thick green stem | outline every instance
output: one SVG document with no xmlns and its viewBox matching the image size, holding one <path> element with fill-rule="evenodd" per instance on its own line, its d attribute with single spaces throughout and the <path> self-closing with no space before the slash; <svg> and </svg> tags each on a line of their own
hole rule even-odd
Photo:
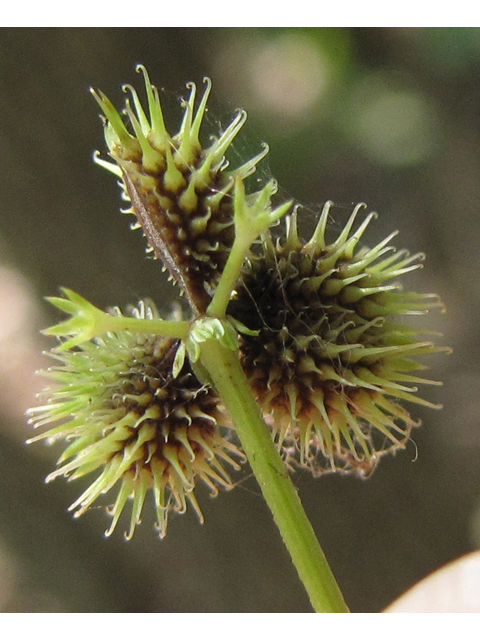
<svg viewBox="0 0 480 640">
<path fill-rule="evenodd" d="M 215 386 L 235 424 L 235 428 L 249 462 L 300 577 L 306 589 L 315 612 L 349 612 L 345 602 L 301 503 L 300 499 L 261 415 L 244 373 L 238 360 L 238 354 L 222 345 L 218 340 L 210 339 L 201 344 L 200 358 L 201 362 L 208 372 Z"/>
</svg>

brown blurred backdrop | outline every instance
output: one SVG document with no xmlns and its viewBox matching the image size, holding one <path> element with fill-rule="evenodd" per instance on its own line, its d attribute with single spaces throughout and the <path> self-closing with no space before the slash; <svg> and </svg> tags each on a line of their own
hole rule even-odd
<svg viewBox="0 0 480 640">
<path fill-rule="evenodd" d="M 23 445 L 31 433 L 23 414 L 43 383 L 32 372 L 46 364 L 40 353 L 50 345 L 37 332 L 58 317 L 42 298 L 67 285 L 100 306 L 125 305 L 148 295 L 162 305 L 175 297 L 156 262 L 146 259 L 142 236 L 127 229 L 129 220 L 119 215 L 119 193 L 113 177 L 91 163 L 92 150 L 104 148 L 101 124 L 88 86 L 100 86 L 119 107 L 124 100 L 121 83 L 142 84 L 133 66 L 145 63 L 155 84 L 162 87 L 167 122 L 174 129 L 180 118 L 179 97 L 186 94 L 185 83 L 211 76 L 214 88 L 209 110 L 211 133 L 228 123 L 236 106 L 248 109 L 249 119 L 235 151 L 244 160 L 268 140 L 271 150 L 265 172 L 276 177 L 284 191 L 305 204 L 302 225 L 311 228 L 320 205 L 328 198 L 337 202 L 339 227 L 355 202 L 364 201 L 381 215 L 368 232 L 366 241 L 373 244 L 398 227 L 397 247 L 427 252 L 426 268 L 405 280 L 413 288 L 440 293 L 449 308 L 446 317 L 434 313 L 420 322 L 445 334 L 444 343 L 454 347 L 454 355 L 430 358 L 433 378 L 445 380 L 444 387 L 427 388 L 422 395 L 445 406 L 441 412 L 411 408 L 423 421 L 413 444 L 394 458 L 384 459 L 370 481 L 341 477 L 312 478 L 299 474 L 295 481 L 347 600 L 353 611 L 378 611 L 424 575 L 461 554 L 480 546 L 480 353 L 478 330 L 480 303 L 480 29 L 192 29 L 160 28 L 152 29 L 0 29 L 0 611 L 213 612 L 309 611 L 308 601 L 252 478 L 212 501 L 202 495 L 206 523 L 200 527 L 193 513 L 172 518 L 167 540 L 157 541 L 148 509 L 132 543 L 123 541 L 121 526 L 110 540 L 102 538 L 109 519 L 99 507 L 75 522 L 65 509 L 79 495 L 80 485 L 58 481 L 46 486 L 43 481 L 60 451 L 40 445 Z"/>
</svg>

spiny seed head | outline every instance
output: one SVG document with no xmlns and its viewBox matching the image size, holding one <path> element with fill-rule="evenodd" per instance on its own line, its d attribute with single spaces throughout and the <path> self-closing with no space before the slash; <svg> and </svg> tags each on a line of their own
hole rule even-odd
<svg viewBox="0 0 480 640">
<path fill-rule="evenodd" d="M 46 402 L 29 412 L 36 427 L 53 426 L 32 440 L 66 440 L 68 444 L 49 480 L 62 475 L 71 480 L 95 473 L 95 479 L 70 508 L 80 516 L 102 495 L 119 486 L 107 535 L 113 531 L 129 498 L 133 501 L 128 538 L 134 534 L 149 489 L 153 496 L 160 535 L 165 536 L 169 511 L 185 512 L 188 501 L 203 519 L 193 490 L 200 479 L 216 494 L 219 488 L 233 486 L 224 463 L 237 470 L 244 456 L 228 438 L 229 423 L 200 358 L 203 341 L 218 340 L 229 349 L 238 349 L 241 365 L 289 468 L 306 468 L 316 475 L 331 471 L 370 473 L 383 454 L 405 446 L 416 423 L 400 403 L 406 401 L 434 407 L 416 395 L 418 384 L 439 384 L 418 375 L 424 367 L 416 357 L 445 350 L 422 336 L 430 335 L 402 322 L 401 316 L 419 315 L 443 306 L 437 296 L 403 291 L 397 280 L 419 266 L 424 256 L 396 250 L 389 244 L 395 233 L 370 248 L 359 243 L 375 213 L 358 222 L 363 203 L 357 206 L 336 238 L 330 239 L 331 202 L 326 202 L 310 241 L 299 239 L 296 208 L 286 219 L 285 235 L 277 240 L 269 229 L 290 210 L 290 203 L 272 206 L 276 183 L 272 180 L 256 192 L 247 194 L 244 183 L 268 148 L 238 168 L 228 171 L 225 154 L 247 117 L 241 110 L 220 137 L 204 148 L 199 138 L 211 84 L 207 79 L 205 92 L 196 107 L 196 88 L 192 83 L 179 130 L 174 136 L 167 132 L 157 89 L 151 85 L 145 68 L 139 67 L 145 78 L 148 107 L 147 116 L 134 89 L 124 88 L 132 95 L 126 106 L 131 132 L 109 99 L 100 91 L 93 92 L 106 118 L 105 137 L 114 165 L 96 157 L 97 162 L 121 178 L 127 200 L 156 257 L 160 258 L 189 301 L 193 321 L 161 321 L 153 304 L 144 303 L 127 319 L 116 309 L 115 320 L 70 290 L 64 290 L 65 298 L 50 298 L 53 304 L 73 317 L 45 331 L 62 341 L 52 353 L 58 364 L 45 373 L 57 386 L 45 392 Z"/>
<path fill-rule="evenodd" d="M 185 512 L 189 501 L 203 522 L 203 516 L 194 492 L 197 481 L 202 480 L 216 496 L 219 487 L 232 488 L 232 483 L 224 463 L 238 470 L 244 455 L 221 433 L 226 419 L 216 395 L 196 378 L 188 364 L 184 363 L 178 375 L 174 377 L 173 368 L 179 340 L 123 331 L 84 342 L 80 346 L 51 353 L 59 363 L 44 373 L 56 383 L 56 387 L 45 392 L 47 403 L 29 411 L 35 427 L 61 423 L 31 440 L 67 441 L 68 445 L 58 462 L 58 468 L 48 477 L 47 482 L 61 475 L 72 480 L 96 473 L 94 481 L 70 507 L 79 517 L 102 495 L 117 487 L 117 498 L 110 510 L 112 522 L 105 535 L 113 533 L 128 499 L 133 502 L 127 539 L 131 537 L 139 521 L 147 492 L 153 495 L 160 538 L 166 534 L 168 511 Z M 153 303 L 141 303 L 132 315 L 141 318 L 159 318 Z"/>
<path fill-rule="evenodd" d="M 298 237 L 296 212 L 286 219 L 286 238 L 275 243 L 269 233 L 265 236 L 258 253 L 246 263 L 228 312 L 259 335 L 241 335 L 241 363 L 260 405 L 288 462 L 294 466 L 308 467 L 314 474 L 338 470 L 363 474 L 370 473 L 383 453 L 405 446 L 415 422 L 397 400 L 404 400 L 428 406 L 432 404 L 416 396 L 417 383 L 438 384 L 416 375 L 424 367 L 416 361 L 417 356 L 445 350 L 422 338 L 418 330 L 399 323 L 398 316 L 422 314 L 442 306 L 437 296 L 403 291 L 397 281 L 400 276 L 420 267 L 421 253 L 411 256 L 405 251 L 396 251 L 389 244 L 393 234 L 372 248 L 359 246 L 359 240 L 375 214 L 370 214 L 354 229 L 362 204 L 357 206 L 335 241 L 327 242 L 326 233 L 332 202 L 327 202 L 311 239 L 305 244 Z"/>
<path fill-rule="evenodd" d="M 246 113 L 240 110 L 225 131 L 204 148 L 200 140 L 200 131 L 211 87 L 210 79 L 205 79 L 206 89 L 196 109 L 196 86 L 192 83 L 187 85 L 190 90 L 189 99 L 183 102 L 184 116 L 178 132 L 171 136 L 165 125 L 158 90 L 151 84 L 144 66 L 136 68 L 144 74 L 148 105 L 148 116 L 144 110 L 136 92 L 130 85 L 123 88 L 132 95 L 126 106 L 126 112 L 132 128 L 132 134 L 128 131 L 118 112 L 107 97 L 99 90 L 91 90 L 106 117 L 105 137 L 114 165 L 98 159 L 101 165 L 112 171 L 122 179 L 126 197 L 133 205 L 125 212 L 134 214 L 155 256 L 162 259 L 174 280 L 181 286 L 194 312 L 201 313 L 205 311 L 224 267 L 234 239 L 232 194 L 235 178 L 244 179 L 255 171 L 256 164 L 269 152 L 266 145 L 258 155 L 234 170 L 227 171 L 228 163 L 224 156 L 246 120 Z"/>
</svg>

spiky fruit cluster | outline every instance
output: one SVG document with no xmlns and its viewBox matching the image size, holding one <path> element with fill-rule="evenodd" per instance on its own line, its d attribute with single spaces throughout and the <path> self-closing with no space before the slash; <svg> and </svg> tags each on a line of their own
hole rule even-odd
<svg viewBox="0 0 480 640">
<path fill-rule="evenodd" d="M 111 509 L 112 523 L 105 535 L 112 533 L 129 498 L 133 500 L 128 538 L 132 536 L 140 518 L 146 494 L 152 492 L 157 516 L 157 525 L 161 538 L 166 534 L 168 511 L 185 512 L 188 500 L 203 522 L 203 516 L 194 492 L 197 481 L 202 480 L 216 495 L 219 487 L 231 488 L 232 484 L 223 462 L 237 470 L 244 456 L 221 432 L 225 419 L 217 397 L 211 389 L 199 383 L 186 361 L 177 376 L 173 375 L 173 365 L 179 344 L 179 340 L 126 331 L 109 333 L 66 350 L 56 350 L 52 354 L 60 363 L 44 373 L 58 385 L 45 392 L 49 403 L 31 410 L 31 420 L 38 427 L 60 421 L 65 422 L 32 439 L 67 440 L 71 442 L 58 460 L 59 467 L 46 480 L 64 476 L 71 480 L 96 472 L 97 477 L 70 508 L 79 517 L 102 495 L 118 487 L 117 499 Z M 138 318 L 158 318 L 157 311 L 151 303 L 142 303 L 133 315 Z"/>
<path fill-rule="evenodd" d="M 342 231 L 334 241 L 327 242 L 326 231 L 332 203 L 327 201 L 312 238 L 306 244 L 298 239 L 296 212 L 288 218 L 286 238 L 275 243 L 270 235 L 265 236 L 257 254 L 252 256 L 244 268 L 228 312 L 259 334 L 241 336 L 241 363 L 257 398 L 289 463 L 307 467 L 317 474 L 327 471 L 354 471 L 364 474 L 372 470 L 383 453 L 404 446 L 415 423 L 396 399 L 434 406 L 414 395 L 419 383 L 436 384 L 415 374 L 424 367 L 415 360 L 416 356 L 440 351 L 431 342 L 423 340 L 415 329 L 399 324 L 396 316 L 426 313 L 430 308 L 442 306 L 437 296 L 403 291 L 395 279 L 420 266 L 421 254 L 411 255 L 387 245 L 395 233 L 372 248 L 359 247 L 359 240 L 375 214 L 370 214 L 352 231 L 362 204 L 356 207 Z"/>
<path fill-rule="evenodd" d="M 195 112 L 196 86 L 189 83 L 190 97 L 183 103 L 184 115 L 178 134 L 170 135 L 166 129 L 158 92 L 151 84 L 145 69 L 139 65 L 136 69 L 144 73 L 149 111 L 148 118 L 135 91 L 129 84 L 123 88 L 132 94 L 133 108 L 127 99 L 126 111 L 135 135 L 130 134 L 119 114 L 108 98 L 100 91 L 92 91 L 107 119 L 105 133 L 110 155 L 115 160 L 115 165 L 96 159 L 122 179 L 126 196 L 133 206 L 125 212 L 135 215 L 155 256 L 163 260 L 172 277 L 181 287 L 196 314 L 205 312 L 224 267 L 234 240 L 232 208 L 232 192 L 235 178 L 244 179 L 255 171 L 256 164 L 269 152 L 266 144 L 261 153 L 236 169 L 228 171 L 225 154 L 246 120 L 246 111 L 240 111 L 222 134 L 207 147 L 203 148 L 199 136 L 211 87 L 210 79 L 205 79 L 206 89 Z"/>
<path fill-rule="evenodd" d="M 221 430 L 227 420 L 200 356 L 205 344 L 217 340 L 227 350 L 237 350 L 245 375 L 290 469 L 300 466 L 318 474 L 329 471 L 369 473 L 384 453 L 405 446 L 415 422 L 398 401 L 434 406 L 415 395 L 419 383 L 437 384 L 420 376 L 417 357 L 442 350 L 397 318 L 403 315 L 421 314 L 441 305 L 437 296 L 402 291 L 397 279 L 420 266 L 421 254 L 411 256 L 388 245 L 394 234 L 369 249 L 359 242 L 375 213 L 356 223 L 362 205 L 357 206 L 337 238 L 330 240 L 328 227 L 332 203 L 326 203 L 310 241 L 302 242 L 297 232 L 297 210 L 287 217 L 285 237 L 275 238 L 269 228 L 291 209 L 291 203 L 271 204 L 277 187 L 273 179 L 256 192 L 248 194 L 244 183 L 268 148 L 235 170 L 228 171 L 225 154 L 247 117 L 240 111 L 220 137 L 204 148 L 199 135 L 210 89 L 210 81 L 195 111 L 196 89 L 192 83 L 179 132 L 171 136 L 165 127 L 159 96 L 143 67 L 139 67 L 145 78 L 149 112 L 147 117 L 133 88 L 127 87 L 134 103 L 126 106 L 131 133 L 108 98 L 98 90 L 93 92 L 106 118 L 105 135 L 114 165 L 97 157 L 97 162 L 121 178 L 130 209 L 156 257 L 160 259 L 187 298 L 191 312 L 190 320 L 161 321 L 152 305 L 139 308 L 135 318 L 105 314 L 74 292 L 64 290 L 65 298 L 51 298 L 52 303 L 73 317 L 45 331 L 63 341 L 53 354 L 60 364 L 47 373 L 60 387 L 45 392 L 48 402 L 30 413 L 36 426 L 64 423 L 33 439 L 70 440 L 51 479 L 63 474 L 72 479 L 97 472 L 97 478 L 71 507 L 80 516 L 102 494 L 120 484 L 109 534 L 114 529 L 128 499 L 133 499 L 129 538 L 138 523 L 147 491 L 152 489 L 160 534 L 165 535 L 168 511 L 184 511 L 189 501 L 203 519 L 193 491 L 200 478 L 214 491 L 232 484 L 223 462 L 235 469 L 243 455 Z"/>
</svg>

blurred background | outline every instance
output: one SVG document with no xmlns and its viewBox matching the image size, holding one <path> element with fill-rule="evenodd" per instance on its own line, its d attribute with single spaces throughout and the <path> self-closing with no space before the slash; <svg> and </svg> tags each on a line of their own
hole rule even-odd
<svg viewBox="0 0 480 640">
<path fill-rule="evenodd" d="M 67 285 L 101 307 L 133 303 L 148 295 L 163 307 L 176 297 L 157 263 L 145 257 L 143 237 L 118 212 L 121 203 L 114 177 L 92 163 L 92 150 L 104 150 L 102 127 L 88 86 L 100 87 L 119 107 L 123 102 L 122 83 L 143 84 L 133 67 L 140 62 L 147 66 L 153 82 L 166 90 L 162 94 L 167 124 L 176 131 L 186 82 L 211 77 L 214 86 L 209 112 L 210 134 L 229 123 L 236 107 L 245 107 L 250 117 L 234 150 L 240 162 L 259 150 L 264 139 L 272 149 L 259 177 L 275 175 L 285 194 L 303 203 L 302 226 L 308 233 L 324 200 L 336 202 L 339 229 L 354 204 L 362 200 L 381 215 L 365 236 L 370 245 L 399 228 L 398 247 L 427 253 L 426 268 L 405 279 L 406 285 L 424 292 L 439 292 L 449 312 L 420 319 L 423 325 L 446 334 L 439 342 L 454 347 L 454 354 L 430 357 L 431 378 L 444 380 L 444 386 L 425 388 L 423 396 L 445 408 L 441 411 L 410 407 L 424 421 L 407 450 L 384 460 L 369 481 L 332 476 L 316 479 L 297 473 L 296 485 L 352 611 L 378 612 L 423 576 L 463 553 L 480 547 L 480 347 L 478 324 L 480 305 L 480 29 L 471 28 L 410 28 L 82 29 L 0 29 L 0 610 L 31 612 L 310 612 L 309 603 L 253 479 L 242 477 L 236 489 L 210 501 L 207 492 L 200 496 L 207 522 L 200 527 L 194 513 L 172 518 L 166 540 L 157 540 L 149 507 L 133 541 L 125 543 L 120 526 L 110 540 L 102 537 L 109 520 L 100 506 L 76 521 L 66 511 L 81 489 L 62 480 L 43 484 L 61 450 L 37 444 L 26 447 L 23 442 L 33 434 L 23 415 L 44 383 L 33 372 L 49 364 L 41 352 L 52 345 L 38 333 L 59 317 L 42 299 Z"/>
</svg>

